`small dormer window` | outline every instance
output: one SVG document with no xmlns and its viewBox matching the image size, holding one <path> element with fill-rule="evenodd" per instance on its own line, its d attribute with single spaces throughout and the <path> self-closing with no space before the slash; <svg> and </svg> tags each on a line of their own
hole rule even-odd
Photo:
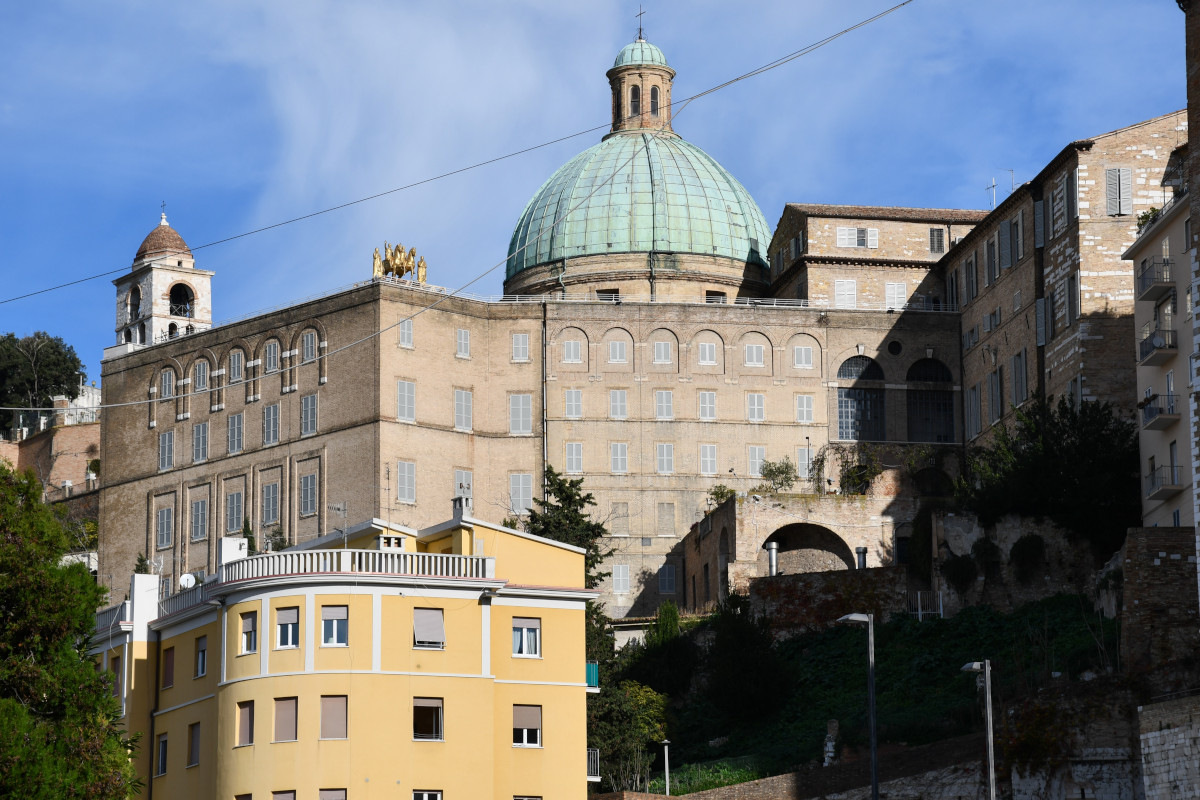
<svg viewBox="0 0 1200 800">
<path fill-rule="evenodd" d="M 659 116 L 659 90 L 657 86 L 651 87 L 650 100 L 650 111 L 651 115 L 656 117 Z"/>
<path fill-rule="evenodd" d="M 639 116 L 641 112 L 640 109 L 640 87 L 635 85 L 630 88 L 630 116 Z"/>
</svg>

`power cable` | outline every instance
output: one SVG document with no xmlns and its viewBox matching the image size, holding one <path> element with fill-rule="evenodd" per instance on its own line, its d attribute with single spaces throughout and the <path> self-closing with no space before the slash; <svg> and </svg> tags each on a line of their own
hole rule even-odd
<svg viewBox="0 0 1200 800">
<path fill-rule="evenodd" d="M 496 163 L 609 127 L 612 123 L 604 123 L 531 146 L 407 184 L 286 220 L 189 248 L 192 252 L 250 236 L 343 209 Z M 878 14 L 748 72 L 682 100 L 678 114 L 691 101 L 713 93 L 741 81 L 754 77 L 784 65 L 828 44 L 845 35 L 880 19 L 915 1 L 905 0 Z M 2 305 L 126 271 L 123 267 L 1 300 Z"/>
</svg>

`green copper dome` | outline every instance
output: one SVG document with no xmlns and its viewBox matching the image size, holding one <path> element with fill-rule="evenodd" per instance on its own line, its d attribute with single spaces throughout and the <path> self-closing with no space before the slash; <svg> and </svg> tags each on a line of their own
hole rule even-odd
<svg viewBox="0 0 1200 800">
<path fill-rule="evenodd" d="M 656 46 L 642 39 L 639 39 L 627 45 L 620 51 L 613 64 L 614 68 L 623 66 L 647 64 L 662 66 L 669 66 L 663 52 Z"/>
<path fill-rule="evenodd" d="M 766 265 L 763 255 L 772 235 L 761 211 L 746 189 L 703 150 L 673 135 L 636 130 L 616 133 L 567 162 L 539 189 L 525 209 L 512 235 L 506 273 L 507 279 L 532 266 L 588 255 L 655 251 L 719 256 Z M 554 229 L 541 235 L 552 224 Z"/>
</svg>

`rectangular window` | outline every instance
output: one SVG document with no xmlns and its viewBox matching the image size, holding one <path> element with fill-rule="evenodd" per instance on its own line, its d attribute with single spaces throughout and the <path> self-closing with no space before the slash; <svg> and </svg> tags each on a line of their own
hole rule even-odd
<svg viewBox="0 0 1200 800">
<path fill-rule="evenodd" d="M 1003 384 L 1002 369 L 998 369 L 988 375 L 988 391 L 989 421 L 994 424 L 1003 416 L 1004 412 Z"/>
<path fill-rule="evenodd" d="M 1023 349 L 1012 357 L 1011 364 L 1012 402 L 1015 407 L 1027 400 L 1027 379 L 1025 361 L 1027 350 Z"/>
<path fill-rule="evenodd" d="M 537 657 L 541 656 L 540 645 L 541 620 L 537 618 L 514 617 L 512 623 L 512 653 L 517 656 L 532 657 Z"/>
<path fill-rule="evenodd" d="M 717 445 L 713 444 L 702 444 L 700 447 L 700 475 L 715 475 L 717 471 Z"/>
<path fill-rule="evenodd" d="M 317 510 L 317 474 L 301 475 L 300 484 L 301 493 L 300 502 L 300 515 L 305 516 L 315 514 Z"/>
<path fill-rule="evenodd" d="M 200 499 L 191 502 L 191 515 L 190 519 L 191 535 L 193 541 L 206 539 L 207 533 L 207 513 L 208 499 Z"/>
<path fill-rule="evenodd" d="M 626 594 L 630 592 L 629 569 L 629 565 L 617 565 L 612 566 L 612 582 L 614 594 Z"/>
<path fill-rule="evenodd" d="M 994 236 L 986 241 L 984 246 L 985 262 L 985 286 L 990 285 L 998 279 L 999 275 L 999 271 L 997 258 L 996 239 Z"/>
<path fill-rule="evenodd" d="M 813 422 L 813 397 L 809 395 L 796 395 L 796 421 L 806 423 Z"/>
<path fill-rule="evenodd" d="M 272 525 L 279 522 L 279 483 L 263 484 L 262 491 L 262 521 L 263 525 Z"/>
<path fill-rule="evenodd" d="M 321 607 L 322 623 L 322 646 L 336 646 L 341 647 L 348 646 L 348 607 L 343 605 L 329 605 Z"/>
<path fill-rule="evenodd" d="M 263 446 L 275 444 L 279 441 L 279 416 L 280 408 L 279 404 L 274 404 L 263 407 Z"/>
<path fill-rule="evenodd" d="M 670 474 L 674 472 L 673 447 L 673 443 L 658 443 L 656 446 L 656 471 L 660 474 Z"/>
<path fill-rule="evenodd" d="M 1132 213 L 1132 176 L 1130 168 L 1111 168 L 1106 170 L 1106 212 L 1108 216 L 1128 215 Z"/>
<path fill-rule="evenodd" d="M 529 361 L 529 333 L 516 333 L 512 335 L 512 360 L 515 362 L 525 362 Z"/>
<path fill-rule="evenodd" d="M 279 363 L 280 351 L 278 342 L 271 341 L 266 344 L 264 352 L 264 367 L 266 372 L 271 373 L 275 372 L 279 370 Z"/>
<path fill-rule="evenodd" d="M 663 420 L 668 420 L 673 419 L 673 392 L 670 390 L 656 390 L 655 396 L 656 419 Z"/>
<path fill-rule="evenodd" d="M 581 363 L 581 342 L 577 340 L 564 340 L 562 347 L 562 351 L 563 355 L 562 359 L 564 363 Z"/>
<path fill-rule="evenodd" d="M 764 346 L 759 344 L 747 344 L 744 349 L 744 365 L 750 367 L 760 367 L 764 366 Z"/>
<path fill-rule="evenodd" d="M 278 742 L 297 741 L 297 697 L 274 698 L 274 736 L 273 741 Z"/>
<path fill-rule="evenodd" d="M 287 607 L 277 609 L 276 613 L 277 631 L 277 641 L 276 648 L 281 649 L 287 649 L 299 647 L 299 607 Z"/>
<path fill-rule="evenodd" d="M 705 290 L 705 303 L 710 304 L 723 304 L 727 302 L 727 293 L 722 291 L 712 290 Z"/>
<path fill-rule="evenodd" d="M 837 247 L 863 248 L 878 248 L 878 229 L 871 228 L 837 227 Z"/>
<path fill-rule="evenodd" d="M 1067 285 L 1067 325 L 1070 326 L 1075 321 L 1079 319 L 1080 312 L 1079 275 L 1074 273 L 1068 276 Z"/>
<path fill-rule="evenodd" d="M 977 296 L 978 290 L 978 278 L 975 253 L 971 253 L 963 262 L 963 271 L 965 283 L 965 294 L 964 301 L 969 302 Z"/>
<path fill-rule="evenodd" d="M 629 534 L 629 515 L 627 502 L 613 502 L 610 508 L 609 529 L 613 536 L 627 537 Z"/>
<path fill-rule="evenodd" d="M 163 650 L 162 656 L 161 687 L 162 689 L 173 687 L 174 681 L 175 651 L 175 647 L 170 647 Z"/>
<path fill-rule="evenodd" d="M 955 268 L 949 272 L 946 283 L 947 303 L 948 310 L 957 310 L 958 305 L 959 283 L 959 269 Z"/>
<path fill-rule="evenodd" d="M 208 459 L 208 422 L 197 423 L 193 427 L 193 459 L 194 463 L 199 463 Z"/>
<path fill-rule="evenodd" d="M 532 433 L 532 394 L 515 394 L 509 396 L 510 435 L 527 435 Z"/>
<path fill-rule="evenodd" d="M 399 346 L 410 349 L 414 347 L 413 330 L 413 320 L 407 319 L 400 322 L 398 327 L 399 331 Z"/>
<path fill-rule="evenodd" d="M 472 392 L 468 390 L 458 390 L 456 389 L 454 393 L 454 427 L 458 430 L 469 431 L 472 429 L 473 417 L 473 401 Z"/>
<path fill-rule="evenodd" d="M 810 346 L 793 346 L 793 367 L 799 369 L 813 369 L 813 348 Z"/>
<path fill-rule="evenodd" d="M 610 443 L 610 470 L 614 473 L 622 474 L 628 472 L 628 461 L 627 456 L 628 444 L 623 442 Z"/>
<path fill-rule="evenodd" d="M 716 392 L 708 391 L 701 391 L 699 394 L 699 419 L 704 420 L 714 420 L 718 417 L 716 408 L 717 398 Z"/>
<path fill-rule="evenodd" d="M 320 739 L 348 739 L 348 698 L 344 695 L 322 695 L 321 700 L 321 712 Z"/>
<path fill-rule="evenodd" d="M 160 399 L 167 399 L 174 396 L 175 380 L 174 373 L 170 370 L 164 370 L 160 376 Z"/>
<path fill-rule="evenodd" d="M 966 433 L 968 439 L 978 436 L 981 431 L 980 399 L 981 389 L 980 383 L 975 385 L 966 390 L 965 396 L 964 409 Z"/>
<path fill-rule="evenodd" d="M 765 395 L 760 393 L 749 393 L 746 395 L 747 405 L 747 420 L 753 422 L 760 422 L 765 421 Z"/>
<path fill-rule="evenodd" d="M 886 308 L 890 310 L 903 309 L 907 301 L 907 287 L 906 283 L 886 283 L 885 290 Z"/>
<path fill-rule="evenodd" d="M 540 747 L 542 743 L 541 733 L 542 719 L 542 707 L 534 705 L 513 705 L 513 746 Z"/>
<path fill-rule="evenodd" d="M 654 343 L 654 354 L 653 363 L 660 364 L 667 364 L 671 363 L 671 343 L 668 341 L 658 341 Z"/>
<path fill-rule="evenodd" d="M 318 790 L 318 800 L 347 800 L 347 793 L 346 789 L 331 789 L 323 788 Z M 440 800 L 440 795 L 438 799 Z"/>
<path fill-rule="evenodd" d="M 159 434 L 159 449 L 158 468 L 160 471 L 172 469 L 173 465 L 173 455 L 174 431 L 167 431 Z"/>
<path fill-rule="evenodd" d="M 1023 210 L 1018 215 L 1011 220 L 1009 229 L 1010 237 L 1011 264 L 1015 266 L 1024 256 L 1023 247 L 1024 242 L 1023 237 Z"/>
<path fill-rule="evenodd" d="M 317 394 L 311 394 L 301 397 L 301 436 L 316 434 L 318 426 L 318 417 Z"/>
<path fill-rule="evenodd" d="M 156 546 L 160 549 L 171 547 L 173 535 L 173 507 L 159 508 L 156 513 Z"/>
<path fill-rule="evenodd" d="M 414 608 L 414 648 L 445 649 L 446 640 L 443 608 Z"/>
<path fill-rule="evenodd" d="M 257 611 L 243 612 L 240 616 L 242 636 L 241 639 L 241 653 L 245 654 L 257 652 Z"/>
<path fill-rule="evenodd" d="M 412 800 L 443 800 L 443 793 L 439 790 L 414 790 L 412 797 Z"/>
<path fill-rule="evenodd" d="M 580 442 L 567 442 L 565 445 L 565 452 L 566 472 L 574 474 L 582 473 L 583 469 L 583 444 Z"/>
<path fill-rule="evenodd" d="M 238 351 L 232 351 L 229 357 L 229 383 L 240 382 L 244 377 L 244 356 L 242 352 Z"/>
<path fill-rule="evenodd" d="M 657 535 L 662 536 L 675 536 L 675 504 L 670 502 L 661 502 L 656 505 L 657 513 Z M 649 541 L 643 540 L 643 546 L 649 546 Z"/>
<path fill-rule="evenodd" d="M 626 345 L 626 341 L 610 341 L 608 344 L 608 359 L 609 363 L 626 363 L 627 359 Z"/>
<path fill-rule="evenodd" d="M 228 419 L 227 445 L 229 454 L 234 454 L 242 452 L 243 448 L 243 426 L 244 418 L 242 413 L 231 415 Z"/>
<path fill-rule="evenodd" d="M 207 636 L 199 636 L 195 640 L 194 678 L 204 677 L 206 675 L 207 661 Z"/>
<path fill-rule="evenodd" d="M 658 576 L 658 588 L 659 594 L 675 594 L 676 590 L 676 583 L 675 566 L 672 564 L 665 564 L 659 569 Z"/>
<path fill-rule="evenodd" d="M 941 228 L 929 228 L 929 248 L 931 253 L 936 254 L 940 254 L 945 252 L 945 230 Z"/>
<path fill-rule="evenodd" d="M 397 465 L 397 501 L 405 503 L 416 503 L 415 491 L 416 475 L 415 463 L 411 462 L 400 461 Z"/>
<path fill-rule="evenodd" d="M 717 365 L 717 347 L 716 343 L 710 342 L 701 342 L 698 346 L 698 360 L 700 365 Z"/>
<path fill-rule="evenodd" d="M 844 309 L 852 309 L 856 308 L 856 280 L 851 279 L 849 280 L 835 280 L 835 308 Z"/>
<path fill-rule="evenodd" d="M 312 331 L 308 331 L 303 334 L 302 339 L 302 362 L 305 363 L 316 360 L 317 344 L 317 340 L 316 333 Z"/>
<path fill-rule="evenodd" d="M 454 497 L 473 497 L 472 484 L 473 486 L 473 472 L 466 470 L 454 469 Z"/>
<path fill-rule="evenodd" d="M 512 513 L 520 515 L 526 514 L 532 506 L 532 474 L 511 474 L 510 479 L 510 509 Z"/>
<path fill-rule="evenodd" d="M 397 382 L 397 420 L 407 422 L 415 422 L 415 383 L 411 381 L 406 381 L 402 380 Z"/>
<path fill-rule="evenodd" d="M 194 374 L 194 389 L 198 391 L 208 390 L 209 386 L 209 365 L 207 361 L 200 360 L 196 362 Z"/>
<path fill-rule="evenodd" d="M 812 451 L 811 447 L 797 448 L 797 474 L 799 479 L 808 481 L 811 477 Z"/>
<path fill-rule="evenodd" d="M 748 468 L 750 476 L 755 477 L 761 477 L 761 472 L 762 464 L 765 459 L 765 446 L 748 446 Z"/>
<path fill-rule="evenodd" d="M 246 746 L 254 744 L 254 701 L 243 701 L 237 703 L 237 723 L 238 729 L 237 746 Z"/>
<path fill-rule="evenodd" d="M 188 758 L 186 766 L 190 767 L 198 765 L 200 760 L 200 747 L 201 743 L 200 732 L 200 722 L 192 723 L 188 726 Z"/>
<path fill-rule="evenodd" d="M 244 516 L 243 511 L 244 507 L 243 500 L 243 495 L 241 491 L 229 492 L 226 496 L 226 531 L 229 533 L 236 533 L 241 531 L 243 527 Z"/>
<path fill-rule="evenodd" d="M 627 394 L 626 390 L 610 390 L 610 418 L 615 419 L 623 419 L 627 418 Z"/>
<path fill-rule="evenodd" d="M 443 741 L 443 698 L 413 697 L 413 740 L 420 740 Z"/>
<path fill-rule="evenodd" d="M 167 734 L 160 734 L 157 738 L 157 744 L 155 770 L 155 775 L 165 775 L 167 771 L 168 738 Z"/>
<path fill-rule="evenodd" d="M 577 419 L 582 418 L 582 391 L 577 389 L 573 389 L 564 391 L 564 417 L 571 419 Z"/>
<path fill-rule="evenodd" d="M 456 357 L 463 358 L 470 358 L 470 332 L 466 329 L 457 329 L 456 334 Z"/>
</svg>

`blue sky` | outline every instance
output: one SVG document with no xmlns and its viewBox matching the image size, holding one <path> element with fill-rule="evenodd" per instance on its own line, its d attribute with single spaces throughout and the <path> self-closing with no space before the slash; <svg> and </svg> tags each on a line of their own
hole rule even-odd
<svg viewBox="0 0 1200 800">
<path fill-rule="evenodd" d="M 636 3 L 518 0 L 507 2 L 231 2 L 5 3 L 0 17 L 0 299 L 128 265 L 166 200 L 170 221 L 193 247 L 425 178 L 607 122 L 610 104 L 604 71 L 636 30 Z M 1030 177 L 1066 143 L 1185 107 L 1183 15 L 1171 0 L 916 0 L 893 14 L 795 62 L 697 101 L 679 115 L 675 130 L 713 155 L 749 189 L 773 226 L 787 201 L 988 208 L 987 184 L 995 177 L 1003 200 L 1014 169 L 1017 183 Z M 599 139 L 596 132 L 480 169 L 286 227 L 196 251 L 197 266 L 214 271 L 214 318 L 227 320 L 367 278 L 373 248 L 398 240 L 427 257 L 430 282 L 454 288 L 504 260 L 511 231 L 528 199 L 558 166 Z M 646 33 L 676 68 L 675 98 L 690 96 L 889 8 L 887 0 L 742 2 L 644 0 Z M 114 341 L 115 292 L 109 277 L 0 306 L 0 332 L 46 330 L 69 340 L 97 380 L 101 349 Z M 479 294 L 501 292 L 502 266 L 471 289 Z"/>
</svg>

